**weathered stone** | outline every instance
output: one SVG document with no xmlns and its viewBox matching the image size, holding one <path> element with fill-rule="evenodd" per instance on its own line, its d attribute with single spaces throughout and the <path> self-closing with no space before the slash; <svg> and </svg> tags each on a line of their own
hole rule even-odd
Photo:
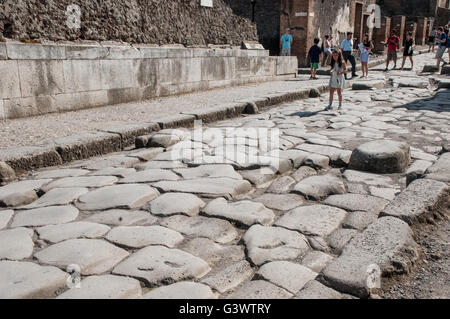
<svg viewBox="0 0 450 319">
<path fill-rule="evenodd" d="M 263 195 L 254 199 L 254 201 L 262 203 L 265 206 L 270 209 L 285 211 L 291 210 L 304 204 L 306 202 L 302 196 L 294 194 L 263 194 Z"/>
<path fill-rule="evenodd" d="M 69 177 L 60 179 L 46 185 L 43 188 L 44 191 L 47 192 L 55 188 L 73 188 L 88 187 L 90 188 L 107 186 L 115 184 L 118 180 L 118 178 L 111 176 L 83 176 L 79 177 Z"/>
<path fill-rule="evenodd" d="M 152 245 L 160 245 L 172 248 L 176 246 L 185 238 L 179 233 L 170 229 L 159 226 L 120 226 L 110 231 L 106 237 L 107 240 L 118 245 L 130 248 L 141 248 Z"/>
<path fill-rule="evenodd" d="M 195 216 L 199 214 L 201 208 L 202 208 L 207 204 L 195 195 L 184 193 L 166 193 L 154 200 L 147 206 L 147 210 L 149 210 L 153 215 L 160 216 L 170 216 L 174 215 L 181 214 L 189 216 Z"/>
<path fill-rule="evenodd" d="M 350 161 L 349 166 L 352 169 L 380 173 L 399 173 L 404 171 L 409 165 L 411 158 L 410 148 L 408 144 L 387 140 L 377 140 L 361 145 L 353 151 Z"/>
<path fill-rule="evenodd" d="M 315 279 L 319 275 L 308 268 L 301 265 L 290 262 L 284 261 L 277 261 L 271 262 L 263 265 L 256 274 L 276 285 L 285 289 L 291 293 L 295 294 L 301 290 L 307 282 Z"/>
<path fill-rule="evenodd" d="M 137 158 L 119 154 L 115 154 L 100 158 L 83 162 L 82 168 L 93 170 L 99 170 L 109 168 L 131 168 L 140 163 L 140 160 Z"/>
<path fill-rule="evenodd" d="M 395 198 L 395 200 L 388 204 L 382 212 L 380 216 L 391 216 L 399 218 L 411 225 L 417 222 L 422 222 L 427 220 L 433 214 L 439 214 L 439 210 L 448 199 L 450 192 L 450 187 L 445 184 L 446 183 L 428 179 L 420 179 L 411 183 L 408 188 Z"/>
<path fill-rule="evenodd" d="M 309 268 L 310 269 L 314 272 L 319 273 L 334 259 L 333 257 L 327 254 L 320 251 L 312 251 L 305 256 L 302 261 L 302 265 Z"/>
<path fill-rule="evenodd" d="M 0 154 L 0 161 L 3 161 L 16 171 L 28 171 L 33 169 L 37 169 L 46 166 L 56 166 L 62 164 L 62 160 L 60 156 L 53 146 L 36 147 L 34 146 L 26 146 L 22 147 L 14 147 L 6 149 L 2 149 L 2 152 Z"/>
<path fill-rule="evenodd" d="M 34 263 L 27 262 L 7 261 L 0 261 L 0 299 L 22 299 L 45 298 L 53 297 L 56 292 L 66 286 L 66 279 L 69 275 L 55 267 L 41 266 Z"/>
<path fill-rule="evenodd" d="M 249 201 L 243 201 L 228 203 L 226 199 L 222 198 L 219 198 L 212 201 L 203 209 L 203 213 L 209 216 L 223 218 L 249 226 L 258 223 L 264 225 L 269 225 L 273 223 L 275 216 L 271 210 L 266 208 L 263 204 Z"/>
<path fill-rule="evenodd" d="M 314 153 L 329 157 L 331 164 L 340 166 L 349 164 L 350 159 L 351 155 L 351 151 L 344 150 L 337 148 L 328 146 L 324 146 L 311 144 L 303 144 L 296 147 L 296 148 L 307 152 Z"/>
<path fill-rule="evenodd" d="M 0 259 L 17 260 L 28 258 L 32 255 L 33 251 L 34 245 L 32 238 L 33 234 L 34 234 L 33 230 L 25 228 L 17 228 L 8 230 L 0 231 Z"/>
<path fill-rule="evenodd" d="M 161 225 L 168 227 L 188 236 L 203 237 L 209 238 L 219 243 L 225 244 L 237 239 L 238 234 L 234 227 L 227 221 L 219 219 L 199 216 L 189 217 L 178 215 L 161 220 Z"/>
<path fill-rule="evenodd" d="M 329 168 L 330 162 L 330 161 L 329 157 L 318 154 L 310 154 L 303 160 L 302 165 L 303 165 L 311 167 L 315 169 L 325 169 Z"/>
<path fill-rule="evenodd" d="M 3 210 L 5 211 L 0 211 L 0 230 L 4 228 L 6 228 L 14 214 L 14 211 L 12 210 Z"/>
<path fill-rule="evenodd" d="M 174 134 L 172 135 L 162 134 L 158 133 L 150 138 L 149 143 L 148 141 L 147 147 L 158 147 L 167 148 L 179 142 L 180 142 L 180 137 Z"/>
<path fill-rule="evenodd" d="M 342 295 L 338 292 L 330 288 L 329 288 L 315 280 L 314 280 L 307 283 L 302 290 L 298 293 L 294 299 L 331 299 L 342 299 Z"/>
<path fill-rule="evenodd" d="M 155 189 L 147 185 L 135 184 L 125 184 L 123 185 L 119 185 L 104 187 L 90 192 L 80 197 L 77 206 L 82 210 L 92 211 L 118 208 L 135 209 L 143 206 L 148 202 L 159 196 L 159 192 Z"/>
<path fill-rule="evenodd" d="M 308 241 L 311 246 L 314 250 L 319 251 L 325 253 L 330 253 L 330 249 L 331 250 L 327 243 L 325 239 L 319 236 L 309 236 L 308 239 Z"/>
<path fill-rule="evenodd" d="M 93 239 L 100 238 L 110 231 L 110 227 L 105 225 L 88 222 L 74 222 L 70 223 L 61 225 L 52 225 L 41 227 L 36 230 L 39 235 L 40 239 L 42 239 L 52 243 L 56 243 L 70 239 L 82 238 L 86 238 Z"/>
<path fill-rule="evenodd" d="M 144 164 L 140 164 L 136 166 L 136 170 L 141 171 L 149 169 L 168 169 L 185 168 L 187 165 L 179 161 L 152 161 Z"/>
<path fill-rule="evenodd" d="M 361 230 L 365 229 L 367 226 L 376 221 L 378 217 L 378 213 L 369 212 L 361 211 L 356 211 L 349 213 L 343 223 L 343 227 L 346 228 L 352 229 Z"/>
<path fill-rule="evenodd" d="M 9 165 L 2 161 L 0 161 L 0 185 L 3 183 L 8 183 L 13 181 L 16 179 L 16 175 L 15 172 Z"/>
<path fill-rule="evenodd" d="M 387 200 L 392 201 L 400 191 L 399 189 L 391 188 L 380 188 L 371 186 L 369 187 L 370 193 L 373 197 L 374 196 L 386 199 Z"/>
<path fill-rule="evenodd" d="M 403 273 L 407 274 L 418 257 L 418 245 L 414 242 L 412 232 L 407 223 L 392 217 L 384 217 L 379 219 L 351 241 L 344 250 L 341 256 L 324 269 L 320 278 L 327 286 L 332 287 L 340 291 L 360 297 L 367 297 L 369 294 L 369 280 L 376 280 L 372 275 L 372 271 L 379 267 L 384 277 L 393 274 Z"/>
<path fill-rule="evenodd" d="M 358 231 L 353 229 L 338 229 L 329 236 L 327 240 L 330 248 L 332 248 L 333 252 L 338 255 L 339 255 L 343 252 L 342 251 L 349 241 L 358 234 Z"/>
<path fill-rule="evenodd" d="M 237 173 L 231 165 L 202 165 L 195 168 L 177 169 L 173 170 L 180 175 L 185 179 L 211 178 L 218 178 L 220 177 L 234 179 L 242 179 L 241 175 Z"/>
<path fill-rule="evenodd" d="M 413 163 L 408 169 L 406 172 L 406 176 L 407 182 L 406 181 L 407 186 L 412 182 L 417 179 L 423 177 L 423 176 L 427 170 L 427 169 L 431 167 L 433 163 L 429 161 L 421 160 L 417 160 L 413 162 Z"/>
<path fill-rule="evenodd" d="M 312 176 L 305 179 L 301 181 L 294 187 L 294 191 L 303 195 L 308 198 L 319 200 L 327 197 L 334 194 L 343 194 L 347 191 L 345 185 L 342 180 L 337 177 L 330 175 L 323 175 L 321 176 Z"/>
<path fill-rule="evenodd" d="M 345 194 L 341 195 L 333 195 L 327 198 L 323 203 L 327 205 L 338 207 L 345 210 L 350 211 L 366 211 L 370 212 L 377 213 L 381 212 L 386 206 L 389 202 L 387 200 L 380 198 L 367 195 L 355 194 Z"/>
<path fill-rule="evenodd" d="M 287 291 L 268 282 L 261 280 L 257 280 L 248 282 L 226 298 L 231 299 L 288 299 L 293 296 Z"/>
<path fill-rule="evenodd" d="M 341 209 L 329 206 L 321 205 L 313 205 L 311 206 L 306 206 L 297 208 L 281 217 L 281 219 L 276 222 L 276 225 L 289 229 L 298 231 L 306 235 L 320 236 L 325 237 L 329 235 L 338 228 L 339 228 L 348 213 Z"/>
<path fill-rule="evenodd" d="M 118 168 L 113 167 L 109 168 L 101 169 L 99 170 L 89 174 L 91 176 L 113 176 L 123 178 L 129 177 L 128 176 L 136 173 L 136 170 L 132 168 Z"/>
<path fill-rule="evenodd" d="M 269 261 L 286 260 L 292 260 L 304 254 L 310 249 L 306 238 L 302 235 L 296 232 L 277 227 L 267 227 L 258 225 L 254 225 L 247 231 L 243 237 L 248 252 L 248 256 L 255 265 L 261 265 Z"/>
<path fill-rule="evenodd" d="M 312 176 L 317 175 L 317 171 L 314 169 L 308 166 L 302 166 L 295 172 L 291 175 L 297 182 L 299 182 L 308 177 Z"/>
<path fill-rule="evenodd" d="M 181 280 L 198 279 L 207 274 L 211 269 L 207 263 L 201 259 L 193 256 L 185 252 L 175 249 L 171 249 L 161 246 L 151 246 L 142 249 L 132 255 L 126 260 L 113 269 L 113 273 L 116 274 L 134 277 L 144 281 L 151 286 L 176 282 Z"/>
<path fill-rule="evenodd" d="M 194 299 L 198 300 L 205 299 L 217 299 L 217 297 L 212 291 L 209 287 L 203 284 L 191 282 L 179 282 L 174 284 L 158 288 L 149 292 L 143 296 L 143 299 L 181 299 L 185 300 Z"/>
<path fill-rule="evenodd" d="M 261 172 L 260 168 L 255 170 L 246 170 L 238 172 L 244 177 L 242 178 L 244 178 L 250 182 L 258 188 L 261 188 L 266 186 L 267 184 L 272 182 L 275 177 L 275 173 L 271 170 L 269 170 Z"/>
<path fill-rule="evenodd" d="M 82 280 L 80 284 L 80 288 L 74 288 L 67 291 L 57 297 L 57 299 L 136 299 L 142 297 L 142 290 L 139 281 L 131 278 L 109 275 L 104 275 L 102 276 L 90 276 Z"/>
<path fill-rule="evenodd" d="M 425 65 L 423 68 L 422 72 L 425 73 L 434 73 L 439 71 L 439 68 L 435 65 Z"/>
<path fill-rule="evenodd" d="M 54 188 L 47 193 L 36 201 L 29 205 L 20 208 L 25 209 L 31 209 L 44 207 L 53 206 L 67 205 L 72 203 L 78 199 L 82 195 L 88 192 L 88 188 Z"/>
<path fill-rule="evenodd" d="M 437 180 L 445 182 L 450 183 L 450 152 L 448 152 L 441 155 L 441 156 L 437 162 L 427 170 L 426 175 L 427 173 L 426 178 Z"/>
<path fill-rule="evenodd" d="M 90 172 L 89 171 L 84 169 L 53 169 L 51 170 L 47 170 L 41 171 L 35 174 L 34 177 L 38 179 L 52 179 L 70 177 L 77 177 L 86 175 Z"/>
<path fill-rule="evenodd" d="M 289 193 L 291 187 L 296 181 L 292 177 L 288 176 L 283 176 L 277 180 L 273 183 L 271 185 L 267 190 L 268 193 L 279 194 Z"/>
<path fill-rule="evenodd" d="M 202 283 L 206 284 L 221 293 L 225 293 L 235 288 L 245 281 L 250 280 L 253 276 L 254 272 L 249 263 L 246 260 L 236 263 L 235 263 L 221 271 L 212 276 L 205 278 Z"/>
<path fill-rule="evenodd" d="M 49 179 L 44 179 L 42 180 L 31 180 L 12 183 L 2 187 L 0 187 L 0 206 L 13 207 L 22 205 L 26 205 L 36 200 L 37 196 L 36 192 L 44 185 L 52 181 Z"/>
<path fill-rule="evenodd" d="M 39 262 L 59 267 L 66 267 L 70 265 L 78 265 L 81 271 L 81 275 L 92 275 L 101 274 L 108 271 L 129 255 L 128 252 L 105 241 L 94 239 L 72 239 L 51 246 L 35 254 L 34 257 L 38 259 Z"/>
<path fill-rule="evenodd" d="M 114 226 L 151 225 L 154 224 L 158 219 L 147 212 L 143 211 L 114 210 L 109 210 L 102 212 L 96 213 L 88 217 L 85 221 L 86 221 Z"/>
<path fill-rule="evenodd" d="M 54 206 L 35 209 L 24 211 L 20 211 L 15 214 L 11 227 L 24 227 L 29 226 L 34 227 L 41 226 L 62 224 L 67 223 L 73 221 L 78 217 L 79 211 L 75 207 L 68 205 L 70 206 Z"/>
<path fill-rule="evenodd" d="M 393 182 L 391 178 L 388 176 L 381 175 L 351 170 L 346 170 L 343 175 L 347 181 L 355 183 L 363 183 L 368 185 L 386 187 L 392 187 Z"/>
<path fill-rule="evenodd" d="M 128 154 L 128 156 L 133 157 L 135 157 L 143 161 L 149 161 L 153 159 L 158 155 L 164 151 L 164 148 L 153 148 L 149 149 L 141 150 Z"/>
<path fill-rule="evenodd" d="M 120 183 L 127 184 L 145 183 L 149 183 L 163 181 L 176 181 L 181 178 L 172 172 L 167 170 L 155 169 L 149 169 L 132 174 L 121 180 Z"/>
<path fill-rule="evenodd" d="M 153 186 L 166 192 L 177 192 L 198 194 L 203 197 L 211 198 L 224 197 L 228 199 L 231 199 L 239 195 L 247 193 L 251 190 L 251 185 L 248 181 L 225 178 L 199 178 L 201 179 L 196 179 L 180 181 L 172 181 L 174 182 L 166 181 L 160 182 L 153 184 Z"/>
<path fill-rule="evenodd" d="M 352 84 L 352 90 L 366 90 L 381 89 L 385 87 L 386 83 L 384 80 L 372 80 L 368 81 L 364 81 L 358 82 Z"/>
</svg>

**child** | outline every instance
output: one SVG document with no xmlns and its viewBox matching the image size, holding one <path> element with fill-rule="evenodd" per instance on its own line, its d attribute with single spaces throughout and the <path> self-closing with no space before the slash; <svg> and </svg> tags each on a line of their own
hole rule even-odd
<svg viewBox="0 0 450 319">
<path fill-rule="evenodd" d="M 362 70 L 363 76 L 361 77 L 367 77 L 368 75 L 368 66 L 370 54 L 370 50 L 371 50 L 373 45 L 369 38 L 368 34 L 367 33 L 364 37 L 363 43 L 359 43 L 360 55 L 360 59 L 362 66 Z"/>
<path fill-rule="evenodd" d="M 339 108 L 337 109 L 342 109 L 342 91 L 345 87 L 345 81 L 346 65 L 344 59 L 342 55 L 338 50 L 334 50 L 332 54 L 331 67 L 330 91 L 329 104 L 326 110 L 332 110 L 333 108 L 332 103 L 333 105 L 334 93 L 336 89 L 338 95 L 339 101 Z"/>
<path fill-rule="evenodd" d="M 414 67 L 413 57 L 413 53 L 414 39 L 412 38 L 413 34 L 412 32 L 408 32 L 406 40 L 403 54 L 403 58 L 401 70 L 405 70 L 404 69 L 405 62 L 407 57 L 409 57 L 411 64 L 411 71 Z"/>
<path fill-rule="evenodd" d="M 308 54 L 311 64 L 311 75 L 310 79 L 318 79 L 316 76 L 317 69 L 319 68 L 320 58 L 322 51 L 320 47 L 318 45 L 320 41 L 320 39 L 316 38 L 314 40 L 314 44 L 310 49 Z"/>
</svg>

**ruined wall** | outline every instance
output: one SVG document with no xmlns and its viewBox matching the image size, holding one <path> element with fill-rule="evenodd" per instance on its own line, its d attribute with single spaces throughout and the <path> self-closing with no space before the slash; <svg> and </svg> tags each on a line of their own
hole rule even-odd
<svg viewBox="0 0 450 319">
<path fill-rule="evenodd" d="M 381 6 L 382 14 L 388 16 L 400 15 L 411 16 L 423 16 L 421 17 L 435 16 L 435 11 L 438 4 L 438 0 L 377 0 L 377 4 Z"/>
<path fill-rule="evenodd" d="M 170 44 L 177 43 L 186 45 L 229 44 L 240 45 L 242 40 L 258 40 L 256 26 L 249 20 L 234 14 L 229 6 L 222 0 L 214 0 L 214 8 L 205 8 L 200 6 L 200 0 L 46 0 L 0 0 L 0 35 L 19 40 L 49 40 L 53 41 L 70 40 L 87 40 L 102 41 L 111 40 L 132 43 Z M 67 19 L 66 12 L 68 4 L 78 4 L 81 9 L 81 29 L 70 29 L 66 23 Z"/>
</svg>

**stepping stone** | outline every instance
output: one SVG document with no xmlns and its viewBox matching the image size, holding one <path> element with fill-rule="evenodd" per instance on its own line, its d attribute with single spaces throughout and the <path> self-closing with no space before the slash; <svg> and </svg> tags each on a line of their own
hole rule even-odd
<svg viewBox="0 0 450 319">
<path fill-rule="evenodd" d="M 70 206 L 57 206 L 47 207 L 23 211 L 16 212 L 11 227 L 34 227 L 50 225 L 54 225 L 63 224 L 74 221 L 78 216 L 79 212 L 77 208 Z"/>
<path fill-rule="evenodd" d="M 51 170 L 43 171 L 39 172 L 34 175 L 34 178 L 41 179 L 53 179 L 69 177 L 77 177 L 86 175 L 91 172 L 89 170 L 79 169 L 59 169 L 55 170 Z"/>
<path fill-rule="evenodd" d="M 236 291 L 226 298 L 229 299 L 290 299 L 293 295 L 287 291 L 266 281 L 261 280 L 257 280 L 248 282 L 241 287 Z"/>
<path fill-rule="evenodd" d="M 52 189 L 57 188 L 72 188 L 83 187 L 94 188 L 112 185 L 118 181 L 118 178 L 114 176 L 84 176 L 80 177 L 69 177 L 57 180 L 44 186 L 43 189 L 46 193 Z"/>
<path fill-rule="evenodd" d="M 419 256 L 418 251 L 418 247 L 413 238 L 413 233 L 406 223 L 397 218 L 389 217 L 384 217 L 379 219 L 351 241 L 344 250 L 341 256 L 331 263 L 323 270 L 320 281 L 330 287 L 338 290 L 361 298 L 365 298 L 369 296 L 369 287 L 368 283 L 377 283 L 377 278 L 372 276 L 372 270 L 379 268 L 384 277 L 388 277 L 389 275 L 401 273 L 408 274 Z"/>
<path fill-rule="evenodd" d="M 157 218 L 153 216 L 147 212 L 143 211 L 114 210 L 110 210 L 102 212 L 96 213 L 85 219 L 86 221 L 113 226 L 130 226 L 137 225 L 135 226 L 151 225 L 157 222 Z"/>
<path fill-rule="evenodd" d="M 150 211 L 153 215 L 160 216 L 170 216 L 174 215 L 181 214 L 189 216 L 195 216 L 199 214 L 201 208 L 202 208 L 207 204 L 196 196 L 191 194 L 181 193 L 166 193 L 154 200 L 148 205 L 146 209 Z"/>
<path fill-rule="evenodd" d="M 449 183 L 450 181 L 450 153 L 444 153 L 434 165 L 427 170 L 426 175 L 427 173 L 426 178 L 432 179 Z"/>
<path fill-rule="evenodd" d="M 180 249 L 189 253 L 204 260 L 212 267 L 217 266 L 221 267 L 226 267 L 231 264 L 234 264 L 245 259 L 244 247 L 235 245 L 227 246 L 220 245 L 209 239 L 205 238 L 196 238 L 189 241 L 183 245 Z"/>
<path fill-rule="evenodd" d="M 308 300 L 315 299 L 343 299 L 343 296 L 338 292 L 322 284 L 315 280 L 314 280 L 307 283 L 302 290 L 298 293 L 294 299 L 310 299 Z"/>
<path fill-rule="evenodd" d="M 333 257 L 327 254 L 320 251 L 312 251 L 305 256 L 302 261 L 302 265 L 310 269 L 314 272 L 319 273 L 334 259 Z"/>
<path fill-rule="evenodd" d="M 392 188 L 393 183 L 392 179 L 388 176 L 385 176 L 376 174 L 361 172 L 353 170 L 346 170 L 343 175 L 346 180 L 350 182 L 357 183 L 363 183 L 368 185 L 386 187 Z"/>
<path fill-rule="evenodd" d="M 104 273 L 108 271 L 129 255 L 128 252 L 105 241 L 94 239 L 72 239 L 51 246 L 33 255 L 39 262 L 59 267 L 64 268 L 70 265 L 78 265 L 81 270 L 81 275 L 95 275 Z"/>
<path fill-rule="evenodd" d="M 295 186 L 293 191 L 300 194 L 306 196 L 304 197 L 319 200 L 327 197 L 330 195 L 339 194 L 343 194 L 347 191 L 345 185 L 342 180 L 334 176 L 330 175 L 323 175 L 321 176 L 312 176 L 305 179 L 300 182 Z"/>
<path fill-rule="evenodd" d="M 80 288 L 73 288 L 58 296 L 57 299 L 132 299 L 139 299 L 142 295 L 142 290 L 139 281 L 131 278 L 109 275 L 104 275 L 102 276 L 89 276 L 82 280 L 80 284 Z"/>
<path fill-rule="evenodd" d="M 183 177 L 183 179 L 188 179 L 209 178 L 217 178 L 221 177 L 241 180 L 243 177 L 234 170 L 233 166 L 229 165 L 202 165 L 195 168 L 175 169 L 174 172 L 175 172 Z"/>
<path fill-rule="evenodd" d="M 343 227 L 346 228 L 359 230 L 361 231 L 374 222 L 378 219 L 378 213 L 360 211 L 356 211 L 348 214 L 346 218 L 343 223 Z"/>
<path fill-rule="evenodd" d="M 235 240 L 238 236 L 238 234 L 234 227 L 227 221 L 219 219 L 199 216 L 189 217 L 177 215 L 162 220 L 160 224 L 163 226 L 170 228 L 188 236 L 201 237 L 205 237 L 220 243 L 225 244 Z"/>
<path fill-rule="evenodd" d="M 308 282 L 315 279 L 318 274 L 305 267 L 301 265 L 286 261 L 276 261 L 265 264 L 261 267 L 257 273 L 257 275 L 276 285 L 285 289 L 291 293 L 295 294 L 299 292 Z"/>
<path fill-rule="evenodd" d="M 450 194 L 450 187 L 445 184 L 445 183 L 429 179 L 419 179 L 411 183 L 406 190 L 405 190 L 386 206 L 380 216 L 392 216 L 401 219 L 411 225 L 418 222 L 425 222 L 444 206 Z"/>
<path fill-rule="evenodd" d="M 331 164 L 340 166 L 342 165 L 344 166 L 348 164 L 352 153 L 349 151 L 333 147 L 310 144 L 303 144 L 296 147 L 296 148 L 307 152 L 314 153 L 329 157 Z"/>
<path fill-rule="evenodd" d="M 269 261 L 286 260 L 293 260 L 304 254 L 310 249 L 306 237 L 297 232 L 277 227 L 267 227 L 258 225 L 254 225 L 247 231 L 243 237 L 248 252 L 248 256 L 255 265 L 261 265 Z"/>
<path fill-rule="evenodd" d="M 349 211 L 366 211 L 375 213 L 379 213 L 385 208 L 389 201 L 381 198 L 367 195 L 355 194 L 344 194 L 342 195 L 333 195 L 327 198 L 323 203 L 324 204 L 337 207 Z"/>
<path fill-rule="evenodd" d="M 155 169 L 150 169 L 142 171 L 129 175 L 125 178 L 120 181 L 121 184 L 128 184 L 147 183 L 163 181 L 176 181 L 181 178 L 172 172 L 167 170 Z"/>
<path fill-rule="evenodd" d="M 257 223 L 264 225 L 269 225 L 274 222 L 275 216 L 272 210 L 266 208 L 263 204 L 250 201 L 243 201 L 228 203 L 226 199 L 222 198 L 219 198 L 212 201 L 203 209 L 203 213 L 209 216 L 222 218 L 240 223 L 244 225 L 251 226 Z"/>
<path fill-rule="evenodd" d="M 110 231 L 106 237 L 107 240 L 115 244 L 131 248 L 141 248 L 152 245 L 160 245 L 172 248 L 178 245 L 184 238 L 180 233 L 160 226 L 120 226 Z"/>
<path fill-rule="evenodd" d="M 345 246 L 349 243 L 348 242 L 358 234 L 358 231 L 353 229 L 346 229 L 342 228 L 337 230 L 330 235 L 327 240 L 328 244 L 335 254 L 340 255 Z"/>
<path fill-rule="evenodd" d="M 125 178 L 137 172 L 134 168 L 105 168 L 107 169 L 102 169 L 89 174 L 89 176 L 113 176 L 123 178 Z"/>
<path fill-rule="evenodd" d="M 294 194 L 264 194 L 256 198 L 252 201 L 260 202 L 265 206 L 270 209 L 284 211 L 288 211 L 300 206 L 301 206 L 305 203 L 305 199 L 302 196 Z"/>
<path fill-rule="evenodd" d="M 9 184 L 0 188 L 0 206 L 13 207 L 25 205 L 29 204 L 34 201 L 38 199 L 36 192 L 41 189 L 43 185 L 47 184 L 53 180 L 49 179 L 43 179 L 41 180 L 31 180 L 12 183 Z"/>
<path fill-rule="evenodd" d="M 39 235 L 40 239 L 53 243 L 58 243 L 70 239 L 84 238 L 95 239 L 100 238 L 110 231 L 110 227 L 100 224 L 88 222 L 74 222 L 70 223 L 61 225 L 53 225 L 41 227 L 36 230 Z"/>
<path fill-rule="evenodd" d="M 56 292 L 66 287 L 66 281 L 68 274 L 55 267 L 41 266 L 34 263 L 27 262 L 7 261 L 0 261 L 0 299 L 26 299 L 47 298 L 54 297 Z"/>
<path fill-rule="evenodd" d="M 239 195 L 247 193 L 251 190 L 251 185 L 248 181 L 226 178 L 199 178 L 201 179 L 196 179 L 180 181 L 172 181 L 174 182 L 167 181 L 159 182 L 152 185 L 164 192 L 176 192 L 196 194 L 208 198 L 213 198 L 224 197 L 228 199 L 232 199 Z"/>
<path fill-rule="evenodd" d="M 31 209 L 52 206 L 56 206 L 67 205 L 72 203 L 77 200 L 80 196 L 90 191 L 86 188 L 56 188 L 51 190 L 36 201 L 29 205 L 20 208 L 25 209 Z"/>
<path fill-rule="evenodd" d="M 296 183 L 295 179 L 289 176 L 285 176 L 280 178 L 273 183 L 271 185 L 267 190 L 268 193 L 278 194 L 282 194 L 287 193 L 289 192 L 292 185 Z"/>
<path fill-rule="evenodd" d="M 326 237 L 339 228 L 348 213 L 341 209 L 329 206 L 321 205 L 313 205 L 311 206 L 306 206 L 297 208 L 281 217 L 276 224 L 277 225 L 292 230 L 298 231 L 306 235 L 315 236 Z"/>
<path fill-rule="evenodd" d="M 308 177 L 317 175 L 317 171 L 314 169 L 308 166 L 302 166 L 295 172 L 291 175 L 297 182 L 299 182 Z"/>
<path fill-rule="evenodd" d="M 137 165 L 135 168 L 139 171 L 143 171 L 149 169 L 168 169 L 185 168 L 188 166 L 187 165 L 179 161 L 152 161 L 144 164 Z"/>
<path fill-rule="evenodd" d="M 8 225 L 14 214 L 14 211 L 12 210 L 3 210 L 5 211 L 0 211 L 0 230 L 6 228 Z"/>
<path fill-rule="evenodd" d="M 126 276 L 134 277 L 145 282 L 148 285 L 152 286 L 176 282 L 181 280 L 198 279 L 207 274 L 211 269 L 206 262 L 199 258 L 177 249 L 171 249 L 161 246 L 151 246 L 142 249 L 132 255 L 127 259 L 114 268 L 113 273 Z"/>
<path fill-rule="evenodd" d="M 143 296 L 143 299 L 177 299 L 190 300 L 194 299 L 198 300 L 207 299 L 217 299 L 217 297 L 212 291 L 209 287 L 203 284 L 191 282 L 179 282 L 171 285 L 158 288 L 149 292 Z"/>
<path fill-rule="evenodd" d="M 17 229 L 12 229 L 0 231 L 0 259 L 17 260 L 21 260 L 27 258 L 31 256 L 33 252 L 34 244 L 32 238 L 34 232 L 32 229 L 22 228 L 15 228 Z"/>
<path fill-rule="evenodd" d="M 349 165 L 350 169 L 386 174 L 387 173 L 401 173 L 408 167 L 411 160 L 410 146 L 408 144 L 387 140 L 377 140 L 362 145 L 355 149 L 352 154 Z"/>
<path fill-rule="evenodd" d="M 221 293 L 225 293 L 237 287 L 245 281 L 249 280 L 254 276 L 254 272 L 250 265 L 246 260 L 240 261 L 242 262 L 235 263 L 214 275 L 209 277 L 202 280 L 202 283 L 206 284 L 217 291 Z"/>
<path fill-rule="evenodd" d="M 157 190 L 147 185 L 135 184 L 125 184 L 123 185 L 117 185 L 100 188 L 90 192 L 80 197 L 76 207 L 87 211 L 113 209 L 115 208 L 134 209 L 144 206 L 148 202 L 158 197 L 159 193 Z"/>
</svg>

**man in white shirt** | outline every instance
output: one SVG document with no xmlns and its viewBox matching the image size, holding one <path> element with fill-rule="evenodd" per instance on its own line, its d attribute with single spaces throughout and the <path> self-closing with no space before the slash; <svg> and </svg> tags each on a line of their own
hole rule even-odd
<svg viewBox="0 0 450 319">
<path fill-rule="evenodd" d="M 359 77 L 356 73 L 356 60 L 353 54 L 353 41 L 352 36 L 353 38 L 353 33 L 351 32 L 347 32 L 347 39 L 343 40 L 341 44 L 341 47 L 342 53 L 346 63 L 347 63 L 349 59 L 352 66 L 352 78 Z M 347 80 L 347 76 L 345 73 L 345 77 Z"/>
</svg>

